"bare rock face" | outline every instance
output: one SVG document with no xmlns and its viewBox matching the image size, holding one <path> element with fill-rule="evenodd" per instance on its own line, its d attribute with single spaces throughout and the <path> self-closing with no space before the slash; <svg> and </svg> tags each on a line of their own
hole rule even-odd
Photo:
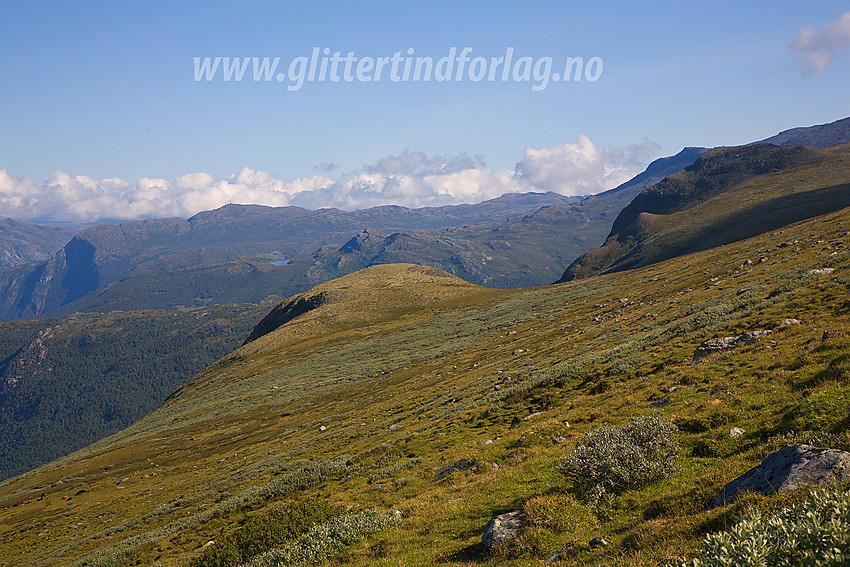
<svg viewBox="0 0 850 567">
<path fill-rule="evenodd" d="M 713 508 L 731 503 L 744 492 L 751 491 L 767 495 L 782 491 L 790 491 L 805 485 L 832 485 L 850 480 L 850 453 L 834 449 L 816 447 L 808 445 L 793 445 L 785 447 L 770 455 L 760 464 L 725 485 L 708 507 Z"/>
<path fill-rule="evenodd" d="M 485 549 L 489 551 L 494 547 L 517 538 L 522 528 L 528 523 L 527 520 L 521 511 L 517 510 L 497 516 L 490 520 L 486 526 L 482 538 L 482 543 Z"/>
</svg>

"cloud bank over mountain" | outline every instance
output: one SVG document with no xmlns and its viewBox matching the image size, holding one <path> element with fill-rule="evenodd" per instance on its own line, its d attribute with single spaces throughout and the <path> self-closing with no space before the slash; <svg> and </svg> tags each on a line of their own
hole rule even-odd
<svg viewBox="0 0 850 567">
<path fill-rule="evenodd" d="M 602 148 L 584 134 L 574 142 L 546 148 L 527 148 L 514 170 L 493 171 L 486 166 L 483 156 L 470 156 L 465 153 L 427 156 L 424 152 L 404 150 L 401 154 L 388 156 L 342 177 L 332 178 L 327 174 L 337 167 L 327 163 L 316 167 L 318 174 L 292 180 L 279 179 L 266 172 L 246 168 L 224 179 L 203 172 L 189 173 L 173 179 L 143 178 L 134 183 L 118 178 L 100 179 L 58 171 L 41 182 L 30 176 L 18 177 L 0 169 L 0 216 L 32 220 L 88 223 L 106 219 L 117 220 L 175 216 L 184 217 L 232 203 L 278 206 L 296 205 L 311 209 L 330 207 L 352 210 L 387 204 L 415 207 L 480 202 L 509 192 L 552 191 L 567 195 L 593 194 L 612 188 L 634 176 L 658 151 L 659 145 L 647 139 L 624 150 Z"/>
</svg>

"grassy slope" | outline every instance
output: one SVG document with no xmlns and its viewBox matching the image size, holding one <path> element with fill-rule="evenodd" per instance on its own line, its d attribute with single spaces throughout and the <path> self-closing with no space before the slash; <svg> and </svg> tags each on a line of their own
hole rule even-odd
<svg viewBox="0 0 850 567">
<path fill-rule="evenodd" d="M 782 432 L 825 430 L 846 434 L 850 388 L 847 358 L 850 211 L 844 210 L 742 241 L 643 268 L 550 287 L 510 291 L 490 290 L 410 271 L 410 266 L 381 266 L 328 284 L 340 298 L 249 344 L 210 367 L 149 416 L 115 436 L 0 486 L 0 561 L 29 565 L 108 564 L 116 551 L 128 551 L 129 563 L 183 565 L 204 544 L 234 530 L 249 512 L 234 509 L 214 518 L 210 513 L 223 490 L 233 493 L 264 484 L 307 459 L 349 455 L 350 465 L 344 475 L 299 493 L 359 510 L 373 505 L 403 511 L 403 525 L 348 549 L 343 559 L 350 566 L 389 562 L 401 565 L 487 563 L 478 543 L 484 525 L 491 516 L 524 505 L 537 523 L 523 539 L 520 557 L 496 557 L 504 565 L 523 565 L 546 558 L 572 541 L 576 549 L 564 564 L 651 564 L 695 550 L 702 533 L 727 526 L 741 508 L 757 503 L 768 508 L 795 496 L 748 499 L 730 508 L 702 511 L 722 485 L 782 444 Z M 649 412 L 648 403 L 668 395 L 674 400 L 658 413 L 685 426 L 678 472 L 672 479 L 621 496 L 608 517 L 597 518 L 571 496 L 569 484 L 554 468 L 569 447 L 551 442 L 558 435 L 574 441 L 593 428 Z M 803 324 L 776 330 L 767 340 L 692 365 L 693 349 L 706 338 L 774 327 L 789 316 Z M 434 469 L 462 458 L 477 458 L 479 467 L 435 484 Z M 603 557 L 585 544 L 597 534 L 612 540 Z M 832 275 L 804 276 L 808 270 L 828 266 L 837 269 Z M 728 435 L 730 426 L 744 427 L 746 436 L 733 440 Z M 391 291 L 375 292 L 376 280 Z M 746 265 L 757 254 L 763 261 Z"/>
<path fill-rule="evenodd" d="M 580 256 L 565 272 L 564 280 L 598 273 L 619 271 L 648 265 L 654 262 L 736 241 L 850 205 L 850 186 L 847 175 L 850 164 L 850 144 L 824 150 L 796 147 L 749 146 L 741 148 L 718 148 L 706 153 L 694 166 L 671 176 L 643 193 L 619 215 L 604 246 Z M 747 151 L 747 160 L 741 165 L 738 153 Z M 763 172 L 778 170 L 768 176 Z M 824 160 L 820 163 L 810 163 L 814 160 Z"/>
</svg>

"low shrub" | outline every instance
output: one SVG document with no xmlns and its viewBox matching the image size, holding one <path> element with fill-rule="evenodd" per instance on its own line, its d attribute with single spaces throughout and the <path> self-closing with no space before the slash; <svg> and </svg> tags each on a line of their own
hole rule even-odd
<svg viewBox="0 0 850 567">
<path fill-rule="evenodd" d="M 200 556 L 195 558 L 190 565 L 194 567 L 234 567 L 260 554 L 294 539 L 316 524 L 326 522 L 343 514 L 342 508 L 323 503 L 311 502 L 296 502 L 277 506 L 264 513 L 247 519 L 243 526 L 231 535 L 219 539 Z"/>
<path fill-rule="evenodd" d="M 342 516 L 324 524 L 316 525 L 296 540 L 278 549 L 274 549 L 258 556 L 244 565 L 248 567 L 268 567 L 310 565 L 319 564 L 339 554 L 349 545 L 401 522 L 400 512 L 385 513 L 375 509 L 369 509 L 359 513 Z"/>
<path fill-rule="evenodd" d="M 582 440 L 578 442 L 569 456 L 561 461 L 559 470 L 573 481 L 573 486 L 589 505 L 603 506 L 615 495 L 629 489 L 641 487 L 651 482 L 670 476 L 674 469 L 676 456 L 680 447 L 675 437 L 676 426 L 654 416 L 632 418 L 622 427 L 600 428 L 588 433 Z"/>
<path fill-rule="evenodd" d="M 812 492 L 802 503 L 783 509 L 773 516 L 762 516 L 756 509 L 729 531 L 710 535 L 705 538 L 700 555 L 693 560 L 671 563 L 675 567 L 755 566 L 836 567 L 850 564 L 850 498 L 847 493 L 834 490 Z"/>
</svg>

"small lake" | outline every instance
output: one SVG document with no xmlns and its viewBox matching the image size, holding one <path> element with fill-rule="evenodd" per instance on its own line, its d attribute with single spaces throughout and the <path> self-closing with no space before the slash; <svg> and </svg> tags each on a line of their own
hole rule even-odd
<svg viewBox="0 0 850 567">
<path fill-rule="evenodd" d="M 269 263 L 272 265 L 279 266 L 286 265 L 290 264 L 290 260 L 282 260 L 278 261 L 273 261 Z"/>
</svg>

